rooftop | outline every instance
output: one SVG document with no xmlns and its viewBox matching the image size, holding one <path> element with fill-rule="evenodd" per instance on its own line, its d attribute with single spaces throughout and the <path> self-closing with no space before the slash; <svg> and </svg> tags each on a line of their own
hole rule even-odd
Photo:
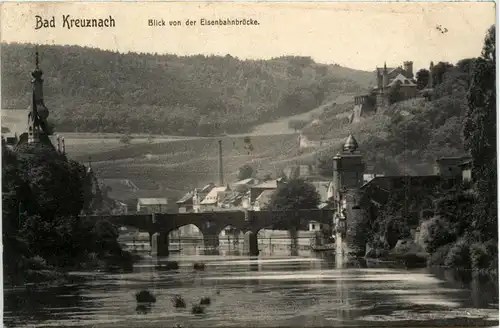
<svg viewBox="0 0 500 328">
<path fill-rule="evenodd" d="M 185 203 L 193 198 L 194 194 L 194 192 L 192 191 L 187 192 L 181 199 L 180 199 L 176 202 L 177 204 L 181 204 Z"/>
<path fill-rule="evenodd" d="M 271 180 L 267 181 L 252 187 L 252 188 L 269 189 L 276 189 L 278 184 L 277 180 Z"/>
<path fill-rule="evenodd" d="M 218 193 L 226 191 L 228 188 L 227 186 L 223 186 L 221 187 L 215 187 L 210 190 L 210 191 L 200 203 L 202 205 L 209 205 L 217 203 L 218 199 Z"/>
<path fill-rule="evenodd" d="M 148 206 L 153 205 L 168 205 L 168 200 L 165 198 L 138 198 L 138 204 L 140 205 L 144 205 Z"/>
</svg>

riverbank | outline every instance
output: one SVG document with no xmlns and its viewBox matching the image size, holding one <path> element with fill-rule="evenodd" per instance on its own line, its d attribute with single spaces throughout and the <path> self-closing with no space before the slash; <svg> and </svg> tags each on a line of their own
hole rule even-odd
<svg viewBox="0 0 500 328">
<path fill-rule="evenodd" d="M 122 251 L 120 256 L 116 255 L 103 259 L 98 259 L 89 255 L 86 260 L 77 266 L 65 267 L 54 267 L 47 264 L 44 259 L 38 256 L 31 258 L 20 258 L 17 272 L 10 274 L 4 273 L 4 286 L 14 287 L 25 286 L 38 286 L 45 287 L 58 286 L 75 283 L 82 282 L 84 278 L 74 274 L 70 274 L 78 271 L 85 272 L 91 271 L 113 273 L 129 273 L 133 271 L 133 265 L 143 259 L 140 254 Z"/>
</svg>

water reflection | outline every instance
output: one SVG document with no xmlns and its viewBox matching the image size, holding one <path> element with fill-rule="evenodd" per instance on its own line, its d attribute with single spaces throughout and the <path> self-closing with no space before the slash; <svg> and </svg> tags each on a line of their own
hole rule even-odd
<svg viewBox="0 0 500 328">
<path fill-rule="evenodd" d="M 152 304 L 138 304 L 136 308 L 137 313 L 140 314 L 147 314 L 151 312 L 152 308 Z"/>
<path fill-rule="evenodd" d="M 80 287 L 76 285 L 62 286 L 64 287 L 44 288 L 28 287 L 24 288 L 10 289 L 6 286 L 4 290 L 4 322 L 6 326 L 15 326 L 30 320 L 34 318 L 38 321 L 57 320 L 66 320 L 70 319 L 74 316 L 100 306 L 101 302 L 97 300 L 90 300 L 84 296 Z"/>
<path fill-rule="evenodd" d="M 337 326 L 375 321 L 384 326 L 390 321 L 399 322 L 410 320 L 417 322 L 434 318 L 461 318 L 466 313 L 465 308 L 479 308 L 478 316 L 490 316 L 488 309 L 498 310 L 498 285 L 479 277 L 469 279 L 458 273 L 382 268 L 371 268 L 363 261 L 345 261 L 341 256 L 333 257 L 324 254 L 290 257 L 288 251 L 255 257 L 244 256 L 237 250 L 220 249 L 219 254 L 196 249 L 184 249 L 167 259 L 145 259 L 136 266 L 132 274 L 112 275 L 88 273 L 90 279 L 79 285 L 31 290 L 5 289 L 5 321 L 8 326 L 51 325 L 69 326 L 77 323 L 90 326 L 103 325 L 120 327 L 132 325 L 139 327 L 152 322 L 159 327 L 172 327 L 181 322 L 184 327 L 243 326 L 300 326 L 304 327 Z M 141 290 L 149 290 L 158 298 L 154 305 L 136 304 L 135 293 Z M 202 315 L 191 315 L 191 306 L 198 303 L 202 297 L 211 297 L 211 303 Z M 176 308 L 172 303 L 172 298 L 180 294 L 186 301 L 186 308 Z M 180 266 L 175 270 L 156 270 L 169 261 L 176 261 Z M 193 268 L 193 263 L 205 263 L 205 270 L 196 272 Z"/>
</svg>

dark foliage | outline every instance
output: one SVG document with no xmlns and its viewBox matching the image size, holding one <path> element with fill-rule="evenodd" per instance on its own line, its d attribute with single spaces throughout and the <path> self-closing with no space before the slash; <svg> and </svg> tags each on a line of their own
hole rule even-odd
<svg viewBox="0 0 500 328">
<path fill-rule="evenodd" d="M 184 299 L 183 299 L 181 295 L 176 295 L 172 300 L 173 304 L 175 308 L 186 308 L 186 303 Z"/>
<path fill-rule="evenodd" d="M 444 185 L 434 189 L 412 187 L 399 189 L 391 193 L 389 200 L 377 215 L 372 227 L 374 232 L 374 244 L 382 239 L 392 247 L 398 239 L 408 237 L 410 229 L 417 227 L 422 220 L 427 221 L 426 233 L 427 251 L 430 255 L 428 264 L 487 272 L 497 272 L 498 258 L 497 188 L 496 155 L 496 130 L 495 27 L 491 26 L 486 36 L 482 56 L 476 59 L 465 59 L 458 62 L 456 66 L 445 63 L 438 63 L 432 73 L 436 75 L 435 94 L 436 98 L 425 110 L 413 112 L 409 118 L 395 115 L 391 122 L 387 139 L 397 153 L 405 154 L 407 158 L 411 156 L 422 156 L 430 160 L 447 155 L 463 155 L 462 146 L 473 157 L 472 189 L 467 186 L 456 186 L 452 189 L 443 189 Z M 432 207 L 432 217 L 421 218 L 418 214 Z"/>
<path fill-rule="evenodd" d="M 295 130 L 296 132 L 300 130 L 305 127 L 308 123 L 308 121 L 302 120 L 290 120 L 288 123 L 288 127 Z"/>
<path fill-rule="evenodd" d="M 136 301 L 139 303 L 152 303 L 156 302 L 156 297 L 150 292 L 146 290 L 142 290 L 136 294 Z"/>
<path fill-rule="evenodd" d="M 430 72 L 426 69 L 421 69 L 416 73 L 417 89 L 420 90 L 426 88 L 429 82 Z"/>
<path fill-rule="evenodd" d="M 303 180 L 295 179 L 289 181 L 278 188 L 271 198 L 270 202 L 267 207 L 269 210 L 285 211 L 289 210 L 312 209 L 316 209 L 320 202 L 320 197 L 314 186 Z"/>
<path fill-rule="evenodd" d="M 238 176 L 238 180 L 242 180 L 253 177 L 254 173 L 254 170 L 252 166 L 248 164 L 246 164 L 239 168 Z"/>
<path fill-rule="evenodd" d="M 79 216 L 86 201 L 86 185 L 84 180 L 85 168 L 79 163 L 67 160 L 65 156 L 46 146 L 41 145 L 25 145 L 14 151 L 2 146 L 2 212 L 4 254 L 4 276 L 6 280 L 15 283 L 22 283 L 27 277 L 26 265 L 34 258 L 39 258 L 38 263 L 48 269 L 74 269 L 86 267 L 115 265 L 129 269 L 131 264 L 131 255 L 122 251 L 117 241 L 118 234 L 116 228 L 107 221 L 92 222 Z"/>
</svg>

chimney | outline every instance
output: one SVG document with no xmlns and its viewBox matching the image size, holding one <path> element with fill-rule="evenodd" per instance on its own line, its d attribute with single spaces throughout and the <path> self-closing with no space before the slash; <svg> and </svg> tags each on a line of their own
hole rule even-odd
<svg viewBox="0 0 500 328">
<path fill-rule="evenodd" d="M 218 141 L 219 145 L 219 185 L 222 186 L 224 185 L 223 166 L 223 162 L 222 147 L 222 140 L 220 140 Z"/>
</svg>

